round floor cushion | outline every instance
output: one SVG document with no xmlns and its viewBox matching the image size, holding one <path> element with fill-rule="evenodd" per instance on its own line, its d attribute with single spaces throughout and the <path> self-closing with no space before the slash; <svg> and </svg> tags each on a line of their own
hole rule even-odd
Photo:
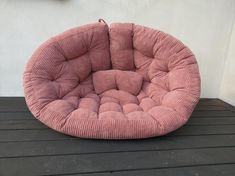
<svg viewBox="0 0 235 176">
<path fill-rule="evenodd" d="M 86 138 L 118 139 L 144 138 L 164 135 L 175 130 L 185 124 L 189 118 L 199 99 L 200 91 L 200 79 L 198 67 L 194 54 L 181 42 L 172 36 L 161 31 L 130 23 L 114 23 L 109 26 L 103 22 L 98 22 L 71 29 L 51 38 L 41 45 L 33 54 L 26 67 L 24 74 L 24 87 L 26 103 L 34 116 L 49 127 L 57 131 L 74 136 Z"/>
</svg>

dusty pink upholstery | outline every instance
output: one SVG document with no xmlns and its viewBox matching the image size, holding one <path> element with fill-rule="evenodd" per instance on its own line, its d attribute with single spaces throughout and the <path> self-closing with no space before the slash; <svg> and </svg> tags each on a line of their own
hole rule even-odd
<svg viewBox="0 0 235 176">
<path fill-rule="evenodd" d="M 24 88 L 26 101 L 29 108 L 35 117 L 48 126 L 60 132 L 74 136 L 88 138 L 118 139 L 141 138 L 164 135 L 180 127 L 186 123 L 199 99 L 200 91 L 200 78 L 197 63 L 193 54 L 189 49 L 178 40 L 171 36 L 163 32 L 142 26 L 129 23 L 116 23 L 109 26 L 102 23 L 95 23 L 71 29 L 48 40 L 39 47 L 32 56 L 26 67 L 24 74 Z"/>
</svg>

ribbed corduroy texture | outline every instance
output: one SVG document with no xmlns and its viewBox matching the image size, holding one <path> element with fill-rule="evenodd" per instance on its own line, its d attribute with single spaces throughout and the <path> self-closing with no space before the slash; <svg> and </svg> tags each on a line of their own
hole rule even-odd
<svg viewBox="0 0 235 176">
<path fill-rule="evenodd" d="M 71 29 L 50 39 L 40 46 L 32 56 L 26 67 L 24 74 L 24 84 L 25 96 L 28 107 L 35 117 L 48 126 L 60 132 L 74 136 L 88 138 L 115 139 L 124 139 L 143 138 L 164 135 L 180 127 L 186 123 L 199 99 L 200 93 L 200 79 L 198 67 L 196 60 L 192 52 L 178 40 L 166 33 L 142 26 L 136 25 L 129 23 L 117 23 L 113 24 L 109 27 L 102 23 L 95 23 Z"/>
</svg>

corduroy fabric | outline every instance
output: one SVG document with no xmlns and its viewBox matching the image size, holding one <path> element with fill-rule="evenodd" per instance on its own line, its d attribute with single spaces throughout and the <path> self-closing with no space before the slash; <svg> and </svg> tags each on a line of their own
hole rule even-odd
<svg viewBox="0 0 235 176">
<path fill-rule="evenodd" d="M 161 31 L 130 23 L 119 23 L 111 24 L 110 27 L 102 23 L 94 23 L 71 29 L 51 38 L 40 46 L 34 53 L 27 64 L 24 74 L 24 89 L 26 102 L 30 110 L 36 118 L 51 128 L 57 131 L 74 136 L 88 138 L 113 139 L 130 139 L 151 137 L 164 135 L 177 129 L 186 123 L 197 103 L 200 95 L 200 77 L 197 63 L 194 55 L 184 44 L 172 36 Z"/>
</svg>

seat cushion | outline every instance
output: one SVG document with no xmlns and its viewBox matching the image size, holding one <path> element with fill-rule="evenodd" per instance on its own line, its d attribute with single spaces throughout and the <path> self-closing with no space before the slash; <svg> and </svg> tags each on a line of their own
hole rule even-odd
<svg viewBox="0 0 235 176">
<path fill-rule="evenodd" d="M 109 26 L 100 22 L 78 27 L 68 30 L 51 38 L 42 44 L 33 54 L 26 66 L 24 74 L 24 87 L 26 103 L 34 116 L 49 127 L 57 131 L 73 136 L 87 138 L 112 139 L 125 139 L 142 138 L 165 135 L 177 129 L 186 123 L 199 99 L 200 93 L 200 79 L 198 67 L 195 57 L 189 48 L 172 36 L 161 31 L 130 23 L 116 23 Z"/>
</svg>

